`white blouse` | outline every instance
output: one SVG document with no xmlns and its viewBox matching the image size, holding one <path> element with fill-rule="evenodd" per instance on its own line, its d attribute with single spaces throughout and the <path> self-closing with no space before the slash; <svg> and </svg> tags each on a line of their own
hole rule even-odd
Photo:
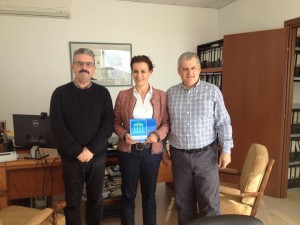
<svg viewBox="0 0 300 225">
<path fill-rule="evenodd" d="M 133 94 L 137 100 L 133 112 L 133 118 L 135 119 L 152 118 L 153 116 L 153 107 L 150 100 L 151 100 L 153 91 L 152 87 L 150 84 L 150 89 L 145 98 L 143 102 L 141 97 L 137 90 L 136 90 L 134 86 L 133 93 Z"/>
</svg>

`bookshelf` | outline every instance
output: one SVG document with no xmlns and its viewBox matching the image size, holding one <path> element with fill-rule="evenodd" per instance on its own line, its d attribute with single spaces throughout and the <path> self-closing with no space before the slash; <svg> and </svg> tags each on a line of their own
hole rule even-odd
<svg viewBox="0 0 300 225">
<path fill-rule="evenodd" d="M 300 82 L 300 46 L 296 46 L 295 49 L 295 55 L 294 70 L 294 82 Z"/>
<path fill-rule="evenodd" d="M 223 55 L 223 39 L 203 44 L 197 46 L 197 55 L 199 56 L 201 67 L 200 79 L 207 82 L 215 84 L 217 86 L 221 89 L 222 89 L 222 77 Z"/>
<path fill-rule="evenodd" d="M 117 156 L 110 156 L 111 160 L 110 163 L 106 163 L 106 169 L 104 181 L 103 194 L 102 193 L 103 198 L 103 202 L 104 206 L 103 211 L 103 215 L 106 216 L 114 215 L 119 216 L 121 213 L 121 195 L 122 197 L 121 190 L 121 174 L 120 174 L 118 158 L 115 157 Z"/>
<path fill-rule="evenodd" d="M 296 33 L 295 47 L 295 51 L 294 51 L 295 53 L 294 58 L 295 56 L 294 65 L 294 82 L 300 82 L 300 29 L 298 26 Z"/>
<path fill-rule="evenodd" d="M 104 209 L 103 214 L 104 212 L 104 216 L 109 215 L 118 215 L 120 214 L 121 192 L 121 178 L 119 168 L 118 156 L 116 154 L 110 154 L 110 151 L 116 152 L 109 150 L 108 153 L 106 160 L 105 175 L 104 180 L 103 193 L 102 191 Z M 86 188 L 84 187 L 82 198 L 83 201 L 86 201 Z"/>
<path fill-rule="evenodd" d="M 300 145 L 300 136 L 291 136 L 290 159 L 289 163 L 288 176 L 288 187 L 289 189 L 294 188 L 299 188 L 300 186 L 300 176 L 299 178 L 300 172 L 300 149 L 299 151 Z"/>
<path fill-rule="evenodd" d="M 203 68 L 221 68 L 223 64 L 223 39 L 203 44 L 197 46 L 197 53 L 199 57 L 202 69 Z"/>
<path fill-rule="evenodd" d="M 291 122 L 290 149 L 289 155 L 288 174 L 288 189 L 295 188 L 300 188 L 300 102 L 299 104 L 296 96 L 294 96 L 296 93 L 295 91 L 293 97 L 292 104 Z M 293 85 L 294 89 L 299 86 L 300 76 L 300 27 L 294 27 L 291 33 L 292 37 L 291 39 L 292 45 L 291 44 L 292 53 L 294 58 L 291 63 L 292 65 L 291 73 L 293 74 Z"/>
<path fill-rule="evenodd" d="M 288 176 L 288 187 L 289 189 L 293 188 L 297 188 L 300 187 L 300 104 L 294 104 L 293 106 L 292 113 L 291 126 L 290 147 L 289 161 Z"/>
</svg>

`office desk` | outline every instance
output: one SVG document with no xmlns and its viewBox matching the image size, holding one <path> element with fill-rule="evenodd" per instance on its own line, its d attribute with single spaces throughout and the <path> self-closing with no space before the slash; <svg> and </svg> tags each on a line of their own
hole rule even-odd
<svg viewBox="0 0 300 225">
<path fill-rule="evenodd" d="M 29 151 L 23 150 L 18 152 L 20 159 L 10 162 L 0 163 L 0 190 L 4 191 L 8 194 L 0 199 L 0 206 L 5 207 L 8 205 L 10 200 L 18 199 L 35 197 L 40 196 L 49 196 L 53 195 L 64 194 L 64 188 L 62 180 L 61 165 L 61 160 L 57 153 L 56 149 L 50 149 L 42 148 L 41 150 L 50 156 L 45 158 L 37 160 L 33 159 L 21 159 L 25 156 L 29 154 Z"/>
<path fill-rule="evenodd" d="M 56 149 L 51 149 L 43 148 L 42 151 L 50 156 L 39 160 L 31 159 L 18 159 L 17 161 L 0 163 L 0 191 L 6 191 L 7 195 L 0 197 L 0 207 L 7 207 L 10 200 L 35 197 L 40 196 L 47 196 L 64 194 L 64 188 L 61 169 L 61 160 L 57 153 Z M 173 182 L 171 171 L 171 161 L 167 167 L 161 161 L 157 182 Z M 109 165 L 118 163 L 118 159 L 117 155 L 112 157 L 107 157 L 106 164 Z M 29 151 L 18 151 L 19 157 L 23 157 L 29 154 Z"/>
</svg>

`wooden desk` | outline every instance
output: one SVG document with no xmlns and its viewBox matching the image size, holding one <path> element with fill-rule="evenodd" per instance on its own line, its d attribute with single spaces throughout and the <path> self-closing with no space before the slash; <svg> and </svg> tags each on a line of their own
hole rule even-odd
<svg viewBox="0 0 300 225">
<path fill-rule="evenodd" d="M 39 196 L 49 196 L 53 195 L 64 194 L 64 187 L 62 179 L 61 166 L 61 160 L 57 153 L 56 149 L 48 149 L 44 148 L 40 150 L 49 155 L 48 157 L 39 160 L 31 159 L 23 159 L 23 157 L 29 154 L 29 151 L 24 150 L 18 152 L 20 160 L 10 162 L 0 163 L 0 190 L 4 190 L 8 193 L 5 197 L 1 197 L 0 202 L 0 207 L 6 207 L 9 203 L 10 200 L 25 198 L 29 198 Z"/>
<path fill-rule="evenodd" d="M 45 153 L 50 155 L 43 159 L 38 160 L 32 159 L 18 159 L 17 161 L 0 163 L 0 190 L 8 192 L 6 196 L 0 198 L 0 208 L 8 206 L 10 200 L 40 196 L 47 196 L 64 194 L 64 188 L 61 167 L 61 160 L 57 153 L 56 149 L 49 149 L 45 148 L 41 150 Z M 161 161 L 157 182 L 172 182 L 173 180 L 171 170 L 171 161 L 167 167 Z M 118 161 L 118 156 L 108 157 L 106 164 L 116 164 Z M 18 151 L 19 157 L 23 157 L 29 154 L 29 151 Z"/>
</svg>

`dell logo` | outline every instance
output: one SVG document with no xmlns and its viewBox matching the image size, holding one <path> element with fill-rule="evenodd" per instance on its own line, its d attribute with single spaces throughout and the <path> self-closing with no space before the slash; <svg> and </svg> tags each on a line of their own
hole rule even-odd
<svg viewBox="0 0 300 225">
<path fill-rule="evenodd" d="M 37 120 L 33 120 L 33 124 L 32 122 L 33 126 L 34 127 L 38 127 L 39 125 L 39 121 Z"/>
</svg>

